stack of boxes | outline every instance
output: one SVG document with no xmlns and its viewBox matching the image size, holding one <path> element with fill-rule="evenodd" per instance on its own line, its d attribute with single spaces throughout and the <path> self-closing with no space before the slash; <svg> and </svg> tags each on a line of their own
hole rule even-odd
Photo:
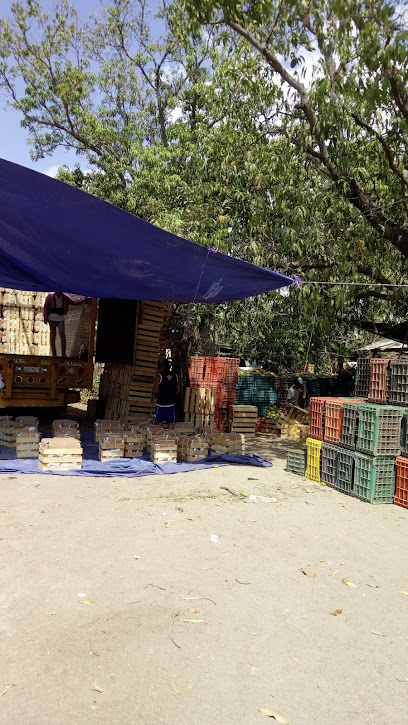
<svg viewBox="0 0 408 725">
<path fill-rule="evenodd" d="M 106 366 L 100 396 L 106 398 L 106 418 L 130 423 L 138 417 L 149 417 L 154 413 L 155 404 L 152 399 L 154 383 L 157 372 L 157 363 L 160 355 L 164 356 L 167 345 L 168 329 L 173 310 L 173 304 L 168 302 L 150 301 L 140 301 L 138 309 L 138 318 L 136 334 L 133 365 L 111 364 Z"/>
<path fill-rule="evenodd" d="M 307 442 L 307 462 L 306 477 L 323 482 L 341 492 L 371 503 L 394 503 L 408 508 L 408 361 L 402 360 L 374 359 L 370 361 L 370 375 L 367 381 L 367 362 L 359 361 L 358 392 L 368 391 L 369 403 L 354 399 L 312 398 L 310 437 Z"/>
<path fill-rule="evenodd" d="M 46 293 L 30 292 L 0 288 L 0 354 L 35 355 L 50 355 L 49 338 L 49 327 L 43 322 L 43 309 Z"/>
<path fill-rule="evenodd" d="M 190 360 L 189 377 L 191 387 L 186 389 L 185 408 L 185 420 L 192 422 L 198 427 L 207 426 L 215 427 L 220 430 L 227 431 L 229 426 L 229 407 L 235 403 L 236 391 L 238 382 L 239 358 L 208 357 L 194 356 Z"/>
</svg>

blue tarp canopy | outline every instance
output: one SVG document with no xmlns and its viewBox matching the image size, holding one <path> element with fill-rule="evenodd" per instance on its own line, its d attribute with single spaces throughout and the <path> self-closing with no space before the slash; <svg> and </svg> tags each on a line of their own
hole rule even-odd
<svg viewBox="0 0 408 725">
<path fill-rule="evenodd" d="M 0 285 L 7 288 L 35 291 L 61 290 L 92 297 L 109 298 L 210 302 L 215 303 L 257 295 L 291 284 L 292 280 L 278 273 L 214 251 L 165 231 L 81 190 L 37 172 L 0 159 Z"/>
</svg>

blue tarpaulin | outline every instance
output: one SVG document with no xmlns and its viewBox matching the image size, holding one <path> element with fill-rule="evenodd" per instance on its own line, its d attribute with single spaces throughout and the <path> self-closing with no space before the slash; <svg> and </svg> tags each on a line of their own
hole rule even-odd
<svg viewBox="0 0 408 725">
<path fill-rule="evenodd" d="M 0 285 L 7 288 L 35 291 L 61 290 L 91 297 L 205 302 L 215 303 L 252 296 L 290 285 L 292 280 L 278 273 L 223 254 L 169 233 L 79 189 L 24 167 L 0 159 Z"/>
<path fill-rule="evenodd" d="M 84 431 L 81 436 L 83 451 L 82 469 L 65 471 L 57 470 L 52 470 L 45 472 L 39 471 L 37 459 L 15 458 L 15 449 L 1 447 L 0 454 L 0 474 L 21 473 L 40 475 L 65 475 L 69 476 L 137 477 L 158 474 L 172 474 L 227 465 L 250 465 L 260 467 L 271 467 L 272 463 L 254 454 L 247 454 L 240 456 L 222 454 L 204 459 L 196 463 L 188 463 L 184 462 L 157 464 L 151 462 L 147 454 L 140 458 L 124 459 L 116 459 L 106 462 L 99 462 L 98 457 L 99 445 L 93 441 L 93 433 Z"/>
</svg>

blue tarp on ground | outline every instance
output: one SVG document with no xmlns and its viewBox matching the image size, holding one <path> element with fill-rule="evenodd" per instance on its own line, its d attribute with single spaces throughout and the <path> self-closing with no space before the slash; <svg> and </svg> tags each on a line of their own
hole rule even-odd
<svg viewBox="0 0 408 725">
<path fill-rule="evenodd" d="M 0 285 L 7 288 L 35 291 L 60 290 L 92 297 L 206 302 L 215 303 L 252 296 L 290 285 L 292 280 L 278 273 L 208 249 L 156 227 L 102 200 L 71 186 L 24 167 L 0 159 Z"/>
<path fill-rule="evenodd" d="M 91 476 L 118 477 L 137 477 L 156 474 L 169 474 L 192 471 L 197 469 L 210 468 L 222 465 L 250 465 L 262 467 L 270 467 L 272 463 L 256 455 L 248 455 L 241 456 L 223 455 L 209 458 L 194 464 L 179 462 L 175 464 L 169 463 L 158 465 L 151 462 L 146 454 L 143 458 L 125 459 L 117 459 L 104 464 L 98 460 L 98 444 L 94 442 L 92 432 L 86 432 L 81 435 L 83 450 L 83 461 L 81 470 L 63 471 L 56 470 L 44 473 L 38 470 L 38 459 L 15 459 L 15 449 L 0 447 L 0 474 L 10 473 L 8 474 L 21 473 L 43 475 Z"/>
</svg>

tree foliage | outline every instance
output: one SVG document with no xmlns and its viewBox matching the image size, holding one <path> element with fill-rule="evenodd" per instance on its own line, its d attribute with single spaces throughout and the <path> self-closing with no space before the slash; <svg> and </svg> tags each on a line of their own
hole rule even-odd
<svg viewBox="0 0 408 725">
<path fill-rule="evenodd" d="M 67 0 L 60 0 L 57 13 L 45 14 L 36 0 L 13 3 L 12 13 L 0 26 L 0 71 L 3 87 L 30 132 L 33 158 L 39 158 L 62 146 L 76 150 L 87 170 L 62 168 L 59 177 L 171 231 L 261 265 L 299 274 L 307 282 L 284 298 L 276 294 L 221 306 L 196 306 L 188 336 L 199 349 L 201 330 L 209 328 L 237 354 L 292 367 L 307 357 L 316 361 L 356 344 L 358 331 L 378 320 L 401 319 L 406 308 L 406 289 L 396 286 L 405 280 L 407 268 L 407 184 L 405 92 L 406 64 L 404 25 L 390 4 L 320 0 L 312 6 L 303 2 L 223 3 L 208 1 L 176 0 L 151 17 L 146 0 L 110 0 L 94 19 L 80 19 Z M 174 328 L 181 334 L 187 309 L 181 307 Z M 159 22 L 160 38 L 150 31 Z"/>
</svg>

